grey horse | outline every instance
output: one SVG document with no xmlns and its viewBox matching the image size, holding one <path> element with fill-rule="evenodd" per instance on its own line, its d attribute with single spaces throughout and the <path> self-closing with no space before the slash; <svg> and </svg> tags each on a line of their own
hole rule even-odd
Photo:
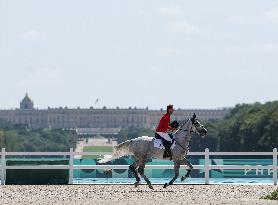
<svg viewBox="0 0 278 205">
<path fill-rule="evenodd" d="M 106 155 L 101 159 L 98 160 L 99 163 L 105 163 L 110 161 L 121 157 L 127 155 L 133 155 L 136 161 L 131 165 L 129 167 L 136 179 L 135 186 L 136 188 L 140 183 L 140 178 L 138 173 L 142 176 L 147 183 L 150 189 L 154 189 L 151 183 L 144 173 L 145 165 L 148 158 L 154 158 L 166 160 L 170 160 L 170 158 L 163 158 L 164 150 L 154 147 L 154 138 L 150 137 L 139 137 L 134 139 L 128 140 L 114 147 L 113 154 L 111 155 Z M 188 119 L 180 125 L 176 132 L 173 135 L 175 141 L 175 145 L 171 147 L 172 155 L 172 159 L 174 163 L 175 176 L 171 180 L 169 183 L 164 183 L 164 189 L 168 186 L 173 184 L 176 179 L 178 178 L 179 174 L 180 165 L 187 165 L 188 167 L 186 175 L 181 178 L 182 182 L 185 178 L 189 177 L 192 171 L 193 167 L 190 162 L 186 159 L 187 154 L 189 150 L 189 145 L 191 138 L 192 133 L 197 133 L 203 136 L 207 135 L 207 131 L 203 126 L 196 117 L 195 112 L 193 117 Z"/>
</svg>

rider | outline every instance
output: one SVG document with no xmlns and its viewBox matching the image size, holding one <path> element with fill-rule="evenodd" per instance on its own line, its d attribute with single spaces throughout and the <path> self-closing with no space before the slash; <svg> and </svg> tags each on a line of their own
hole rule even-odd
<svg viewBox="0 0 278 205">
<path fill-rule="evenodd" d="M 162 139 L 163 144 L 165 148 L 165 151 L 163 157 L 164 158 L 170 157 L 171 160 L 171 150 L 170 148 L 173 142 L 173 137 L 170 133 L 169 135 L 169 131 L 172 131 L 176 129 L 178 125 L 176 124 L 178 124 L 175 120 L 174 122 L 170 124 L 170 116 L 173 114 L 174 110 L 173 105 L 168 105 L 167 107 L 167 111 L 162 117 L 156 129 L 155 138 L 160 139 Z"/>
</svg>

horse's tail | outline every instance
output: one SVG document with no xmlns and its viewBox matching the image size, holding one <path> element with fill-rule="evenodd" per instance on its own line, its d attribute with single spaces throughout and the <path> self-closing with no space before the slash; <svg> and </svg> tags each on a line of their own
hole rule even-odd
<svg viewBox="0 0 278 205">
<path fill-rule="evenodd" d="M 128 140 L 119 144 L 113 148 L 113 154 L 111 155 L 103 155 L 105 156 L 97 161 L 100 163 L 105 163 L 111 161 L 111 160 L 119 158 L 126 155 L 130 154 L 129 148 L 132 141 L 130 140 Z"/>
</svg>

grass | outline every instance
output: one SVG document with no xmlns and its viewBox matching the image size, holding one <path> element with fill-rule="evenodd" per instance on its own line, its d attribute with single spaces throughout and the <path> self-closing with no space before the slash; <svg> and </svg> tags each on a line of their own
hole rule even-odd
<svg viewBox="0 0 278 205">
<path fill-rule="evenodd" d="M 112 152 L 113 148 L 112 146 L 85 146 L 83 149 L 84 152 Z"/>
<path fill-rule="evenodd" d="M 261 199 L 276 200 L 278 200 L 278 189 L 276 190 L 270 194 L 263 197 L 261 197 Z"/>
<path fill-rule="evenodd" d="M 111 152 L 113 151 L 113 147 L 111 146 L 86 146 L 83 148 L 83 152 Z M 83 155 L 82 159 L 83 158 L 91 158 L 95 159 L 100 157 L 100 155 Z"/>
</svg>

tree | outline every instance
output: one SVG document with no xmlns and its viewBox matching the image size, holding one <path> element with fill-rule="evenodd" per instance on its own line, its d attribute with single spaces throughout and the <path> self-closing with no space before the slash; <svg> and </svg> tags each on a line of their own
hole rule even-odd
<svg viewBox="0 0 278 205">
<path fill-rule="evenodd" d="M 277 147 L 278 133 L 278 102 L 274 101 L 263 104 L 258 103 L 252 104 L 247 104 L 237 105 L 231 112 L 219 125 L 219 130 L 218 134 L 219 140 L 219 146 L 221 151 L 267 151 L 271 150 L 275 147 Z"/>
<path fill-rule="evenodd" d="M 77 138 L 77 134 L 73 131 L 68 131 L 60 129 L 46 129 L 28 130 L 24 127 L 19 127 L 8 122 L 0 120 L 0 146 L 5 147 L 7 151 L 68 151 L 71 147 L 75 149 Z"/>
</svg>

